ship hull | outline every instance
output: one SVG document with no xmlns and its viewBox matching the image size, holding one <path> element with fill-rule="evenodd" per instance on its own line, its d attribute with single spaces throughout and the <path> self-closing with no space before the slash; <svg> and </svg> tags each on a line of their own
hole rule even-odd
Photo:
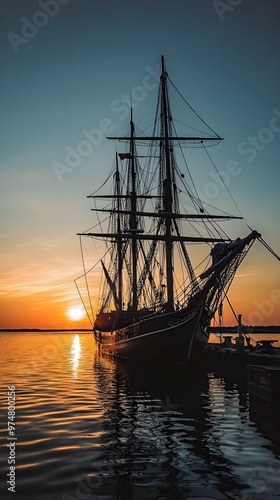
<svg viewBox="0 0 280 500">
<path fill-rule="evenodd" d="M 132 359 L 151 361 L 159 361 L 175 363 L 186 363 L 195 358 L 202 352 L 206 345 L 209 337 L 208 329 L 202 326 L 203 309 L 201 306 L 190 310 L 184 310 L 167 314 L 163 314 L 146 318 L 125 328 L 108 333 L 99 331 L 95 331 L 95 337 L 98 343 L 100 351 L 105 354 L 117 357 Z"/>
</svg>

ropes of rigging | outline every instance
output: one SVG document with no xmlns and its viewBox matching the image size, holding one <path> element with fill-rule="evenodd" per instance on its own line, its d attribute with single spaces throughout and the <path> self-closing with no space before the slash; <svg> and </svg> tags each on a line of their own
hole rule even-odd
<svg viewBox="0 0 280 500">
<path fill-rule="evenodd" d="M 188 164 L 181 146 L 179 146 L 181 154 L 191 182 L 195 195 L 195 196 L 191 193 L 189 188 L 186 184 L 182 178 L 181 181 L 185 188 L 193 204 L 201 213 L 206 213 L 204 208 L 191 173 Z M 227 233 L 220 227 L 218 223 L 212 220 L 208 222 L 208 226 L 203 218 L 202 224 L 208 233 L 209 237 L 214 237 L 214 235 L 210 229 L 209 225 L 212 227 L 213 231 L 217 232 L 221 238 L 223 236 L 228 237 Z M 204 149 L 207 153 L 208 157 L 215 168 L 217 170 L 209 154 L 205 147 L 204 142 L 202 145 Z M 172 121 L 172 126 L 175 137 L 177 136 L 177 132 L 174 124 Z M 175 161 L 174 160 L 174 165 L 177 172 L 180 176 L 180 171 Z"/>
<path fill-rule="evenodd" d="M 216 172 L 223 184 L 232 200 L 240 215 L 244 220 L 248 228 L 252 231 L 254 231 L 252 229 L 247 222 L 241 212 L 238 206 L 230 192 L 221 175 L 211 157 L 209 153 L 203 143 L 203 146 L 208 157 L 212 164 L 215 169 Z M 263 245 L 276 259 L 280 261 L 280 257 L 279 256 L 265 241 L 262 237 L 257 238 Z"/>
<path fill-rule="evenodd" d="M 225 297 L 234 315 L 237 322 L 238 322 L 238 318 L 229 299 L 226 293 L 225 296 Z M 257 342 L 249 333 L 245 331 L 243 334 L 247 340 L 249 338 L 251 340 L 257 345 Z M 265 354 L 261 352 L 258 354 L 262 354 L 260 355 L 265 356 Z"/>
<path fill-rule="evenodd" d="M 206 148 L 204 144 L 203 145 L 204 149 L 216 172 L 227 191 L 233 202 L 240 215 L 243 219 L 250 230 L 253 231 L 252 229 L 247 222 L 241 212 L 238 206 L 230 192 L 215 164 Z M 264 247 L 279 261 L 280 261 L 280 257 L 268 244 L 262 237 L 258 237 L 257 239 L 261 242 Z"/>
<path fill-rule="evenodd" d="M 276 259 L 280 261 L 280 256 L 268 245 L 262 237 L 259 237 L 258 239 L 263 245 Z"/>
<path fill-rule="evenodd" d="M 204 149 L 208 157 L 216 172 L 222 182 L 228 193 L 238 211 L 241 217 L 244 218 L 238 206 L 230 192 L 222 177 L 221 176 L 219 171 L 216 166 L 207 149 L 203 143 L 203 145 Z"/>
<path fill-rule="evenodd" d="M 92 315 L 92 320 L 90 317 L 88 313 L 87 309 L 85 305 L 79 289 L 76 282 L 79 278 L 78 278 L 75 280 L 74 281 L 85 310 L 86 313 L 92 327 L 93 327 L 93 320 L 94 316 L 91 299 L 89 289 L 87 277 L 87 273 L 85 268 L 85 264 L 82 246 L 82 243 L 81 236 L 79 237 L 80 243 L 80 245 L 82 260 L 83 267 L 85 280 L 86 284 L 87 293 L 89 301 L 91 313 Z"/>
<path fill-rule="evenodd" d="M 113 166 L 112 166 L 111 170 L 106 179 L 101 185 L 102 186 L 99 186 L 93 193 L 92 192 L 90 196 L 96 195 L 94 194 L 97 193 L 108 181 L 112 176 L 114 171 Z"/>
<path fill-rule="evenodd" d="M 180 148 L 181 154 L 187 170 L 189 176 L 194 190 L 198 201 L 199 201 L 200 206 L 199 207 L 200 211 L 204 211 L 201 200 L 200 200 L 195 184 L 192 176 L 186 159 L 184 154 L 183 153 L 181 146 L 179 146 Z M 173 124 L 173 129 L 177 137 L 177 132 Z M 192 197 L 192 201 L 194 202 L 194 199 Z"/>
<path fill-rule="evenodd" d="M 210 130 L 214 133 L 217 138 L 217 139 L 221 139 L 220 138 L 216 132 L 208 125 L 194 109 L 184 97 L 177 88 L 170 78 L 168 76 L 168 79 L 169 81 L 176 91 L 180 96 L 183 100 L 193 112 L 204 124 Z"/>
<path fill-rule="evenodd" d="M 223 303 L 221 302 L 218 309 L 219 319 L 219 326 L 214 316 L 214 319 L 215 323 L 220 327 L 220 332 L 219 337 L 217 333 L 215 333 L 216 337 L 218 337 L 220 340 L 221 343 L 221 337 L 222 331 L 221 333 L 222 325 L 222 309 Z M 225 297 L 232 312 L 235 318 L 237 323 L 238 323 L 238 317 L 235 312 L 233 307 L 228 297 L 227 292 L 224 297 Z M 247 332 L 243 332 L 243 334 L 246 338 L 250 338 L 253 342 L 257 343 Z"/>
<path fill-rule="evenodd" d="M 176 122 L 193 130 L 202 134 L 204 134 L 205 132 L 190 125 L 188 125 L 180 121 L 173 118 L 172 121 L 175 122 Z M 210 138 L 210 134 L 207 134 L 206 132 L 206 135 L 209 135 Z"/>
</svg>

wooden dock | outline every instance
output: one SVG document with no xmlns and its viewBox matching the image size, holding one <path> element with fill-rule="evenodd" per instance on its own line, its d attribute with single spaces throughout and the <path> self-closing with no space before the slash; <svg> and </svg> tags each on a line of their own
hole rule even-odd
<svg viewBox="0 0 280 500">
<path fill-rule="evenodd" d="M 247 384 L 248 392 L 253 396 L 257 398 L 267 402 L 274 406 L 279 408 L 280 404 L 280 366 L 270 366 L 248 365 L 247 368 Z"/>
<path fill-rule="evenodd" d="M 273 347 L 274 340 L 265 339 L 258 341 L 256 347 L 249 345 L 244 346 L 244 339 L 239 337 L 235 337 L 235 343 L 232 342 L 232 336 L 226 336 L 222 344 L 214 343 L 208 343 L 205 353 L 205 361 L 210 368 L 217 369 L 221 368 L 221 369 L 232 372 L 247 373 L 247 365 L 259 365 L 280 366 L 280 349 Z"/>
<path fill-rule="evenodd" d="M 245 346 L 239 337 L 236 338 L 236 343 L 232 344 L 232 337 L 227 337 L 222 344 L 209 343 L 205 352 L 205 356 L 204 361 L 208 369 L 213 371 L 221 375 L 230 376 L 231 379 L 238 381 L 246 382 L 248 391 L 252 396 L 264 401 L 276 408 L 280 409 L 280 349 L 272 346 L 274 341 L 270 340 L 259 341 L 254 349 L 251 345 Z"/>
</svg>

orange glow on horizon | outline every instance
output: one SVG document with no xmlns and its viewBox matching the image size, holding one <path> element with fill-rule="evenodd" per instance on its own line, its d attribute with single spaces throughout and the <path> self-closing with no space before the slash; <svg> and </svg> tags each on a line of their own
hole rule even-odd
<svg viewBox="0 0 280 500">
<path fill-rule="evenodd" d="M 64 276 L 62 275 L 51 277 L 43 282 L 34 275 L 33 280 L 36 285 L 36 290 L 30 286 L 30 278 L 9 275 L 8 279 L 3 284 L 1 292 L 0 313 L 0 329 L 30 329 L 34 328 L 58 330 L 63 329 L 92 329 L 91 324 L 77 295 L 77 291 L 73 285 L 73 279 L 79 274 L 71 269 L 71 273 L 67 268 Z M 280 293 L 278 261 L 275 266 L 274 260 L 262 261 L 261 267 L 257 259 L 257 255 L 252 254 L 252 259 L 245 259 L 238 271 L 229 292 L 228 296 L 236 314 L 242 314 L 242 324 L 247 325 L 280 325 Z M 223 326 L 232 326 L 236 324 L 236 320 L 226 300 L 223 309 Z M 99 274 L 92 278 L 91 287 L 93 291 L 92 301 L 93 315 L 97 312 Z M 83 288 L 81 292 L 88 312 L 91 311 Z M 216 322 L 219 317 L 216 313 Z"/>
<path fill-rule="evenodd" d="M 40 300 L 35 301 L 33 296 L 28 296 L 2 299 L 0 315 L 1 319 L 0 326 L 1 329 L 34 329 L 32 328 L 57 330 L 62 329 L 91 329 L 91 325 L 85 313 L 79 320 L 75 320 L 69 317 L 67 313 L 75 308 L 67 300 L 59 302 L 53 301 L 51 296 L 42 292 L 42 294 L 36 294 L 36 300 L 40 295 Z"/>
</svg>

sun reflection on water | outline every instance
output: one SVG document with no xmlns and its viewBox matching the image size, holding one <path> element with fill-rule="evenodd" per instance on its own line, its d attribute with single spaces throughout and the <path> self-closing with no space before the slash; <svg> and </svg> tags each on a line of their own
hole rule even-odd
<svg viewBox="0 0 280 500">
<path fill-rule="evenodd" d="M 77 333 L 74 337 L 71 350 L 73 367 L 74 377 L 77 378 L 77 372 L 79 363 L 81 347 L 80 344 L 80 339 L 78 334 Z"/>
</svg>

